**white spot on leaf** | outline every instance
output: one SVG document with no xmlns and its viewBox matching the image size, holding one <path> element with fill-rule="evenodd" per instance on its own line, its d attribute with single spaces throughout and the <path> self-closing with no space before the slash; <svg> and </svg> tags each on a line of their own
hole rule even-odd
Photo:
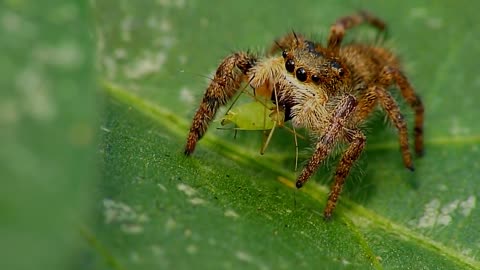
<svg viewBox="0 0 480 270">
<path fill-rule="evenodd" d="M 241 261 L 247 262 L 251 263 L 253 260 L 252 256 L 243 251 L 237 251 L 235 254 L 236 257 Z"/>
<path fill-rule="evenodd" d="M 37 120 L 44 121 L 50 120 L 56 115 L 56 109 L 52 101 L 48 91 L 49 87 L 49 84 L 44 76 L 37 70 L 33 68 L 27 68 L 19 74 L 16 79 L 16 85 L 21 94 L 23 99 L 22 108 L 29 113 L 31 117 Z"/>
<path fill-rule="evenodd" d="M 195 101 L 195 99 L 191 91 L 191 90 L 186 87 L 182 87 L 180 91 L 180 100 L 188 105 L 192 105 Z"/>
<path fill-rule="evenodd" d="M 447 205 L 442 208 L 440 213 L 437 219 L 437 224 L 442 225 L 448 225 L 452 221 L 452 217 L 451 215 L 453 211 L 457 209 L 459 201 L 458 200 L 454 200 L 454 201 Z"/>
<path fill-rule="evenodd" d="M 172 30 L 172 26 L 170 21 L 169 21 L 165 18 L 160 22 L 159 27 L 160 31 L 165 32 L 170 32 Z"/>
<path fill-rule="evenodd" d="M 470 195 L 465 201 L 455 200 L 451 202 L 446 204 L 442 208 L 439 199 L 434 199 L 425 205 L 425 209 L 424 214 L 419 220 L 417 227 L 420 228 L 431 228 L 437 225 L 448 226 L 454 219 L 454 214 L 460 212 L 463 216 L 467 217 L 475 206 L 476 197 Z"/>
<path fill-rule="evenodd" d="M 126 49 L 122 48 L 117 48 L 116 50 L 115 48 L 114 54 L 116 59 L 126 59 L 128 55 Z"/>
<path fill-rule="evenodd" d="M 197 253 L 198 249 L 195 245 L 191 244 L 189 245 L 188 245 L 186 249 L 187 253 L 192 254 L 193 254 Z"/>
<path fill-rule="evenodd" d="M 167 190 L 165 186 L 159 183 L 157 185 L 162 191 L 167 192 Z"/>
<path fill-rule="evenodd" d="M 466 217 L 468 217 L 472 211 L 476 204 L 476 197 L 472 195 L 466 200 L 460 203 L 460 205 L 461 213 Z"/>
<path fill-rule="evenodd" d="M 138 234 L 142 232 L 143 232 L 143 226 L 142 226 L 138 224 L 122 224 L 120 227 L 123 232 L 130 234 Z"/>
<path fill-rule="evenodd" d="M 161 51 L 156 54 L 152 56 L 152 53 L 146 53 L 144 57 L 133 62 L 124 68 L 124 72 L 127 77 L 131 79 L 139 79 L 148 75 L 151 75 L 155 73 L 160 71 L 166 61 L 167 57 L 164 52 Z"/>
<path fill-rule="evenodd" d="M 239 217 L 239 215 L 234 211 L 230 209 L 228 211 L 227 209 L 224 213 L 224 216 L 233 218 L 235 219 Z"/>
<path fill-rule="evenodd" d="M 424 215 L 420 218 L 418 225 L 419 228 L 423 228 L 432 227 L 435 225 L 436 219 L 437 218 L 440 205 L 440 201 L 437 199 L 432 200 L 432 201 L 425 205 L 424 209 L 425 209 Z"/>
<path fill-rule="evenodd" d="M 123 232 L 131 234 L 138 234 L 143 232 L 143 224 L 149 221 L 149 219 L 147 215 L 143 213 L 139 213 L 132 208 L 126 204 L 122 202 L 117 202 L 113 200 L 109 199 L 103 199 L 105 224 L 120 224 L 120 228 Z"/>
<path fill-rule="evenodd" d="M 206 203 L 206 201 L 200 198 L 192 198 L 191 200 L 190 198 L 190 203 L 192 203 L 194 205 L 201 205 Z"/>
<path fill-rule="evenodd" d="M 181 183 L 177 185 L 177 189 L 180 191 L 184 192 L 187 196 L 191 196 L 195 195 L 196 191 L 196 190 L 189 186 L 185 184 Z"/>
<path fill-rule="evenodd" d="M 35 47 L 32 51 L 32 56 L 36 61 L 70 70 L 75 69 L 79 67 L 83 64 L 84 60 L 84 55 L 82 50 L 76 42 L 67 40 L 62 42 L 54 47 L 44 45 Z"/>
</svg>

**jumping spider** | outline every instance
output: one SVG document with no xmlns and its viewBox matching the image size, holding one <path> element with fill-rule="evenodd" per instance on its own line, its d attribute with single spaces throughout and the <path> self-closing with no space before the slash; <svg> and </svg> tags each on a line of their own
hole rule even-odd
<svg viewBox="0 0 480 270">
<path fill-rule="evenodd" d="M 219 107 L 226 104 L 239 90 L 244 82 L 254 89 L 260 89 L 270 95 L 273 102 L 285 115 L 285 121 L 291 120 L 294 127 L 304 127 L 317 139 L 314 153 L 296 180 L 296 187 L 301 188 L 339 142 L 349 144 L 335 171 L 334 180 L 324 213 L 326 219 L 330 218 L 335 207 L 346 177 L 365 146 L 366 138 L 360 128 L 379 103 L 398 131 L 400 148 L 405 167 L 413 171 L 414 167 L 409 146 L 406 122 L 395 100 L 388 91 L 390 87 L 396 85 L 404 98 L 415 113 L 414 133 L 415 137 L 415 153 L 420 156 L 423 152 L 423 134 L 424 108 L 420 99 L 401 70 L 398 58 L 389 50 L 379 46 L 356 43 L 340 46 L 346 31 L 366 22 L 383 32 L 386 28 L 385 23 L 370 13 L 362 11 L 339 19 L 331 26 L 327 46 L 311 41 L 295 33 L 288 34 L 274 43 L 265 56 L 259 58 L 248 52 L 237 52 L 225 58 L 218 68 L 213 79 L 207 89 L 192 122 L 185 149 L 185 154 L 189 155 L 194 151 L 196 143 L 203 136 Z"/>
</svg>

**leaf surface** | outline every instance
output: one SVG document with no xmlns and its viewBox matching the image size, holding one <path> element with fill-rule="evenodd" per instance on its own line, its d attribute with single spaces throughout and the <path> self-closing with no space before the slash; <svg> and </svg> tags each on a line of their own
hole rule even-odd
<svg viewBox="0 0 480 270">
<path fill-rule="evenodd" d="M 479 268 L 480 232 L 478 228 L 480 217 L 477 202 L 480 191 L 478 183 L 480 127 L 476 122 L 479 81 L 472 55 L 479 54 L 480 47 L 474 35 L 480 26 L 472 23 L 476 15 L 465 5 L 422 5 L 415 2 L 388 3 L 380 2 L 366 6 L 348 2 L 318 1 L 279 1 L 274 5 L 254 2 L 198 1 L 160 1 L 148 3 L 102 1 L 95 4 L 99 50 L 106 109 L 101 125 L 103 141 L 98 148 L 103 179 L 96 192 L 94 202 L 97 206 L 97 223 L 85 229 L 98 268 L 128 269 L 175 268 L 224 269 L 357 268 L 468 269 Z M 385 19 L 392 39 L 387 44 L 402 55 L 407 73 L 426 104 L 426 156 L 415 160 L 416 172 L 410 173 L 403 168 L 394 129 L 383 124 L 380 118 L 374 119 L 368 133 L 367 149 L 348 182 L 332 222 L 324 222 L 321 214 L 324 207 L 335 159 L 327 163 L 305 187 L 298 191 L 293 188 L 295 174 L 293 170 L 294 148 L 292 135 L 281 131 L 276 133 L 265 157 L 258 154 L 262 134 L 254 132 L 243 132 L 233 141 L 233 134 L 211 128 L 191 158 L 184 158 L 182 150 L 190 121 L 208 81 L 202 77 L 211 75 L 222 58 L 232 51 L 251 49 L 260 52 L 277 37 L 293 29 L 324 41 L 330 23 L 338 18 L 360 8 L 366 8 Z M 373 32 L 365 27 L 349 33 L 349 37 L 369 38 Z M 410 120 L 411 114 L 406 106 L 402 107 Z"/>
</svg>

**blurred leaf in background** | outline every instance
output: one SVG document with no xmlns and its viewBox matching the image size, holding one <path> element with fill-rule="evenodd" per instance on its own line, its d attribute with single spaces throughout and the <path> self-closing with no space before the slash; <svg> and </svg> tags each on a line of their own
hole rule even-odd
<svg viewBox="0 0 480 270">
<path fill-rule="evenodd" d="M 81 1 L 46 1 L 8 0 L 0 2 L 0 141 L 0 269 L 68 269 L 84 261 L 82 257 L 84 242 L 78 231 L 81 224 L 88 223 L 88 214 L 91 207 L 91 187 L 97 180 L 98 171 L 96 166 L 95 157 L 97 118 L 95 102 L 96 86 L 94 68 L 95 45 L 89 6 Z"/>
</svg>

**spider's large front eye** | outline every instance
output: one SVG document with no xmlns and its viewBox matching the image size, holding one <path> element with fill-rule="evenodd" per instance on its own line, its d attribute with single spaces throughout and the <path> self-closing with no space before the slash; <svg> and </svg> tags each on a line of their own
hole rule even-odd
<svg viewBox="0 0 480 270">
<path fill-rule="evenodd" d="M 307 72 L 302 68 L 298 68 L 296 72 L 296 76 L 298 80 L 303 82 L 306 81 L 307 77 Z"/>
<path fill-rule="evenodd" d="M 294 71 L 295 67 L 295 63 L 292 59 L 288 59 L 285 64 L 285 67 L 288 72 L 292 73 Z"/>
</svg>

